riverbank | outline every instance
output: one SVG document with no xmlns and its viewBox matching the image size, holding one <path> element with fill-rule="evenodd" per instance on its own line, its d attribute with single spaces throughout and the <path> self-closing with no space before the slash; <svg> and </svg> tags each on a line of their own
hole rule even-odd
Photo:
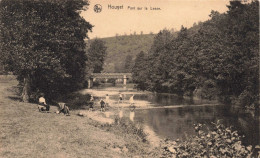
<svg viewBox="0 0 260 158">
<path fill-rule="evenodd" d="M 121 128 L 125 129 L 126 130 L 122 132 L 132 135 L 132 137 L 137 137 L 139 141 L 143 142 L 147 142 L 152 148 L 159 148 L 160 146 L 160 142 L 162 141 L 149 126 L 139 123 L 134 122 L 134 118 L 135 112 L 132 112 L 130 109 L 122 107 L 118 108 L 112 107 L 108 107 L 110 108 L 104 108 L 109 111 L 101 112 L 100 112 L 98 108 L 93 111 L 81 110 L 77 110 L 79 116 L 85 117 L 94 121 L 100 126 L 103 127 L 111 127 L 116 129 Z M 124 126 L 122 127 L 119 126 Z"/>
<path fill-rule="evenodd" d="M 71 116 L 65 116 L 61 114 L 56 114 L 57 107 L 51 106 L 50 113 L 42 113 L 38 112 L 37 105 L 35 104 L 21 102 L 19 96 L 17 96 L 17 82 L 15 79 L 0 79 L 0 120 L 1 130 L 0 140 L 1 144 L 0 151 L 0 157 L 63 157 L 144 157 L 158 157 L 158 150 L 154 150 L 148 142 L 142 142 L 139 138 L 135 138 L 134 134 L 128 133 L 121 126 L 114 126 L 117 128 L 111 128 L 108 123 L 100 123 L 99 121 L 85 117 L 80 117 L 77 110 L 71 112 Z"/>
<path fill-rule="evenodd" d="M 135 95 L 135 100 L 134 101 L 136 108 L 145 109 L 153 108 L 159 106 L 163 108 L 173 108 L 184 107 L 188 105 L 202 106 L 213 105 L 219 105 L 220 103 L 215 100 L 210 100 L 202 99 L 199 97 L 195 96 L 191 99 L 190 97 L 183 96 L 185 97 L 180 97 L 175 94 L 165 93 L 156 93 L 148 91 L 139 91 L 135 89 L 133 89 L 133 86 L 126 87 L 122 85 L 118 85 L 117 87 L 112 87 L 105 85 L 102 86 L 93 88 L 94 89 L 83 89 L 78 92 L 82 95 L 90 94 L 93 95 L 96 99 L 96 101 L 100 99 L 101 98 L 105 99 L 106 94 L 107 95 L 111 98 L 110 99 L 111 106 L 116 107 L 120 106 L 123 107 L 128 107 L 130 104 L 129 100 L 132 95 Z M 118 104 L 119 94 L 120 92 L 121 94 L 123 99 L 122 103 Z"/>
<path fill-rule="evenodd" d="M 258 146 L 254 150 L 254 146 L 242 146 L 241 140 L 236 131 L 231 132 L 236 138 L 231 137 L 230 133 L 231 130 L 223 127 L 223 129 L 215 131 L 199 131 L 193 138 L 186 141 L 179 141 L 163 140 L 159 139 L 150 127 L 140 124 L 136 120 L 135 124 L 131 118 L 131 111 L 128 107 L 129 103 L 112 104 L 105 113 L 100 111 L 100 106 L 97 100 L 93 111 L 88 111 L 88 107 L 84 110 L 71 110 L 71 116 L 66 116 L 62 114 L 56 114 L 57 107 L 51 106 L 51 113 L 42 113 L 38 112 L 36 104 L 26 103 L 21 102 L 19 96 L 17 96 L 17 82 L 14 78 L 0 78 L 0 143 L 0 157 L 56 157 L 60 158 L 69 157 L 162 157 L 171 157 L 185 155 L 192 158 L 192 153 L 196 153 L 202 155 L 209 152 L 200 153 L 202 151 L 217 150 L 219 145 L 213 142 L 219 141 L 222 144 L 224 141 L 223 147 L 231 148 L 227 150 L 225 148 L 219 152 L 211 153 L 216 156 L 236 153 L 241 154 L 241 151 L 245 155 L 251 154 L 252 149 L 256 155 Z M 202 142 L 209 142 L 209 139 L 213 144 L 205 144 L 203 147 L 199 145 Z M 181 123 L 179 119 L 174 118 L 178 123 L 183 127 L 185 123 Z M 185 112 L 185 108 L 180 108 L 182 116 Z M 156 116 L 152 112 L 152 116 L 156 121 Z M 198 142 L 198 148 L 192 144 Z M 186 110 L 191 110 L 188 106 Z M 175 113 L 176 118 L 179 113 Z M 224 129 L 228 133 L 223 133 Z M 171 112 L 166 109 L 167 113 Z M 162 117 L 158 115 L 160 120 Z M 169 122 L 165 125 L 169 126 Z M 175 108 L 170 108 L 174 111 Z"/>
</svg>

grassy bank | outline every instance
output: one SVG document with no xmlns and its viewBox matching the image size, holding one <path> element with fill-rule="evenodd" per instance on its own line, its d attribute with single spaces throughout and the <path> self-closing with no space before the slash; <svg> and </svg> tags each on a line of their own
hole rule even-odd
<svg viewBox="0 0 260 158">
<path fill-rule="evenodd" d="M 51 113 L 40 113 L 37 108 L 37 104 L 23 103 L 17 94 L 18 90 L 17 86 L 17 81 L 11 77 L 0 77 L 0 157 L 5 157 L 9 158 L 18 157 L 54 157 L 52 158 L 99 157 L 178 157 L 236 157 L 239 155 L 243 157 L 257 157 L 259 146 L 255 149 L 251 146 L 242 146 L 240 137 L 237 132 L 225 127 L 221 124 L 216 124 L 216 128 L 209 130 L 201 125 L 196 126 L 197 135 L 191 137 L 187 140 L 182 142 L 167 140 L 150 140 L 156 137 L 151 133 L 146 133 L 145 128 L 140 124 L 134 123 L 127 118 L 120 118 L 118 115 L 121 108 L 111 107 L 105 112 L 100 112 L 98 106 L 94 106 L 94 111 L 80 110 L 72 110 L 70 116 L 66 116 L 62 114 L 56 114 L 57 107 L 51 106 Z"/>
<path fill-rule="evenodd" d="M 0 81 L 0 127 L 0 157 L 59 157 L 108 157 L 151 157 L 152 150 L 148 142 L 142 142 L 131 134 L 126 133 L 122 128 L 112 128 L 108 126 L 107 127 L 91 119 L 84 117 L 77 116 L 77 111 L 71 111 L 71 116 L 65 116 L 61 114 L 55 114 L 57 108 L 52 105 L 50 113 L 42 113 L 38 112 L 36 104 L 26 103 L 20 102 L 20 98 L 16 95 L 17 81 L 12 78 L 1 78 Z"/>
</svg>

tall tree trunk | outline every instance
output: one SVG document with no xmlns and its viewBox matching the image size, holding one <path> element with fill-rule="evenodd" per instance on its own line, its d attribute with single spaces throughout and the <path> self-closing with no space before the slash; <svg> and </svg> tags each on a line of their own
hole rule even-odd
<svg viewBox="0 0 260 158">
<path fill-rule="evenodd" d="M 23 102 L 29 102 L 30 87 L 30 79 L 28 74 L 24 79 L 24 85 L 22 95 Z"/>
</svg>

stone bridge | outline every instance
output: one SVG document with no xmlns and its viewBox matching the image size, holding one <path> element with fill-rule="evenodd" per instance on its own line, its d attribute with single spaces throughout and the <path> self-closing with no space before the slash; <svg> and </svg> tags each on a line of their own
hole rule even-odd
<svg viewBox="0 0 260 158">
<path fill-rule="evenodd" d="M 132 78 L 132 74 L 130 73 L 92 73 L 89 79 L 88 80 L 88 88 L 92 88 L 93 84 L 93 80 L 94 81 L 97 79 L 107 79 L 105 80 L 113 78 L 114 79 L 123 79 L 124 86 L 125 85 L 127 84 L 127 80 L 130 78 Z"/>
</svg>

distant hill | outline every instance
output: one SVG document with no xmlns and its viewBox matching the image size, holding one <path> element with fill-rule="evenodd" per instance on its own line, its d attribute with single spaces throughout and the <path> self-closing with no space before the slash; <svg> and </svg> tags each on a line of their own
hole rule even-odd
<svg viewBox="0 0 260 158">
<path fill-rule="evenodd" d="M 106 38 L 102 38 L 101 40 L 105 41 L 107 49 L 107 54 L 103 68 L 104 68 L 103 72 L 124 72 L 124 70 L 125 60 L 127 55 L 131 55 L 133 59 L 134 60 L 136 56 L 139 52 L 143 51 L 147 53 L 153 43 L 153 40 L 155 35 L 153 34 L 144 34 L 142 35 L 130 35 L 118 36 Z"/>
<path fill-rule="evenodd" d="M 126 72 L 124 68 L 125 66 L 125 60 L 128 55 L 131 55 L 132 57 L 133 62 L 131 63 L 133 66 L 136 55 L 142 51 L 146 53 L 149 51 L 153 43 L 154 39 L 154 37 L 158 34 L 143 34 L 141 35 L 126 35 L 111 37 L 106 38 L 102 38 L 100 39 L 104 41 L 107 48 L 107 56 L 106 56 L 103 68 L 103 72 Z M 188 29 L 189 34 L 191 35 L 197 33 L 200 28 L 202 24 L 202 22 L 197 23 L 199 24 L 194 23 L 192 27 Z M 179 31 L 175 31 L 177 32 L 172 32 L 173 36 L 173 38 L 176 38 Z"/>
</svg>

